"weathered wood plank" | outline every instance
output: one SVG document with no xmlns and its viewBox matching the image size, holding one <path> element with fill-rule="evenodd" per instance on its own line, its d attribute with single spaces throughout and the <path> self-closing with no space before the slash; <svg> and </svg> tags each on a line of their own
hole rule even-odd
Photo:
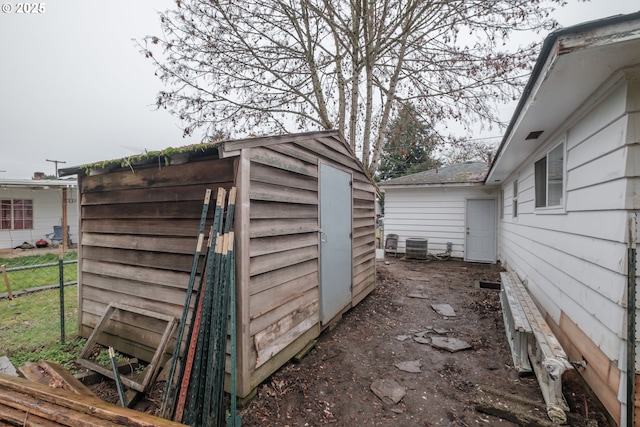
<svg viewBox="0 0 640 427">
<path fill-rule="evenodd" d="M 193 253 L 194 247 L 194 235 L 190 238 L 184 237 L 161 237 L 149 236 L 127 235 L 104 235 L 92 233 L 83 233 L 83 244 L 86 246 L 93 246 L 111 248 L 127 249 L 141 251 L 160 252 L 180 254 L 186 254 Z"/>
<path fill-rule="evenodd" d="M 374 193 L 369 192 L 371 191 L 360 190 L 356 188 L 354 188 L 352 194 L 353 194 L 353 198 L 357 200 L 363 200 L 373 202 L 374 198 Z"/>
<path fill-rule="evenodd" d="M 316 153 L 321 158 L 329 161 L 334 166 L 351 174 L 351 170 L 358 167 L 356 162 L 351 156 L 347 157 L 344 152 L 338 152 L 324 143 L 323 144 L 319 144 L 314 141 L 300 141 L 295 144 L 306 149 L 311 152 Z"/>
<path fill-rule="evenodd" d="M 356 306 L 358 304 L 372 292 L 376 287 L 375 283 L 373 283 L 368 286 L 364 287 L 356 293 L 356 292 L 353 293 L 352 304 L 352 306 Z"/>
<path fill-rule="evenodd" d="M 81 207 L 81 214 L 83 218 L 90 219 L 100 219 L 104 218 L 119 219 L 150 219 L 152 220 L 161 218 L 174 219 L 179 219 L 190 218 L 198 220 L 202 209 L 202 201 L 174 201 L 162 203 L 128 203 L 109 205 L 89 205 Z"/>
<path fill-rule="evenodd" d="M 260 316 L 274 309 L 283 304 L 301 297 L 310 289 L 318 286 L 318 272 L 313 272 L 277 286 L 274 286 L 258 294 L 252 296 L 250 304 L 250 314 L 252 319 Z"/>
<path fill-rule="evenodd" d="M 127 303 L 152 311 L 161 312 L 175 317 L 181 315 L 183 306 L 179 302 L 185 300 L 185 291 L 177 288 L 159 287 L 151 287 L 147 284 L 134 281 L 126 281 L 110 278 L 105 278 L 97 275 L 87 274 L 87 279 L 85 283 L 86 298 L 97 303 L 106 304 L 110 302 L 115 302 L 123 304 Z"/>
<path fill-rule="evenodd" d="M 88 387 L 81 382 L 62 366 L 60 364 L 50 361 L 41 360 L 38 365 L 45 371 L 63 388 L 77 394 L 90 397 L 97 397 Z"/>
<path fill-rule="evenodd" d="M 364 271 L 373 271 L 375 274 L 375 260 L 372 256 L 372 258 L 368 258 L 362 261 L 361 263 L 353 265 L 353 275 L 355 276 L 360 273 Z"/>
<path fill-rule="evenodd" d="M 276 341 L 281 338 L 297 325 L 310 318 L 316 317 L 316 322 L 318 321 L 319 305 L 319 301 L 315 301 L 305 306 L 300 306 L 286 316 L 277 321 L 258 333 L 254 337 L 254 344 L 259 356 L 262 351 L 270 346 Z"/>
<path fill-rule="evenodd" d="M 371 201 L 375 200 L 375 188 L 364 174 L 359 175 L 354 173 L 353 187 L 355 190 L 359 190 L 359 194 L 363 195 L 369 192 L 371 199 L 364 199 Z"/>
<path fill-rule="evenodd" d="M 315 178 L 290 172 L 270 166 L 257 163 L 255 163 L 251 169 L 251 180 L 253 183 L 258 182 L 293 188 L 302 189 L 317 192 L 318 188 L 318 180 Z"/>
<path fill-rule="evenodd" d="M 317 274 L 318 270 L 318 259 L 312 260 L 289 266 L 276 270 L 251 277 L 248 288 L 251 296 L 268 289 L 313 273 Z"/>
<path fill-rule="evenodd" d="M 318 192 L 290 187 L 285 187 L 281 184 L 270 184 L 259 182 L 252 182 L 250 193 L 251 200 L 257 200 L 279 202 L 301 204 L 318 205 Z"/>
<path fill-rule="evenodd" d="M 220 159 L 213 162 L 209 161 L 196 161 L 179 165 L 146 168 L 134 171 L 128 170 L 93 176 L 84 176 L 79 186 L 81 193 L 100 192 L 106 189 L 112 191 L 122 189 L 143 188 L 141 189 L 171 186 L 178 182 L 185 182 L 187 176 L 189 184 L 208 184 L 234 180 L 234 165 L 235 159 Z"/>
<path fill-rule="evenodd" d="M 373 230 L 375 226 L 375 219 L 372 217 L 368 217 L 364 218 L 354 218 L 353 221 L 353 228 L 360 228 L 369 227 Z"/>
<path fill-rule="evenodd" d="M 316 313 L 305 319 L 294 327 L 290 329 L 267 347 L 257 351 L 256 367 L 260 367 L 262 365 L 293 342 L 299 337 L 310 329 L 319 322 L 319 313 Z"/>
<path fill-rule="evenodd" d="M 368 247 L 375 244 L 375 237 L 374 233 L 367 233 L 353 238 L 353 246 L 354 248 L 358 248 L 364 246 Z"/>
<path fill-rule="evenodd" d="M 284 236 L 280 236 L 276 238 L 268 237 L 251 239 L 250 246 L 250 256 L 253 257 L 270 254 L 316 245 L 319 243 L 318 233 L 311 233 L 299 234 Z"/>
<path fill-rule="evenodd" d="M 278 321 L 299 307 L 310 304 L 315 301 L 319 301 L 319 291 L 317 287 L 313 287 L 304 293 L 301 297 L 282 304 L 278 306 L 274 309 L 254 319 L 251 319 L 250 328 L 249 327 L 251 337 Z"/>
<path fill-rule="evenodd" d="M 271 220 L 265 219 L 251 219 L 250 224 L 250 231 L 249 236 L 251 239 L 259 237 L 279 236 L 312 232 L 317 232 L 318 228 L 318 220 L 315 218 L 296 218 L 292 219 L 275 219 Z"/>
<path fill-rule="evenodd" d="M 104 327 L 104 331 L 110 334 L 129 338 L 150 347 L 154 347 L 158 342 L 160 335 L 164 332 L 167 322 L 160 319 L 153 318 L 130 312 L 126 312 L 121 310 L 115 310 Z M 99 320 L 105 314 L 106 308 L 103 303 L 87 299 L 86 303 L 87 325 L 93 327 L 97 326 L 96 317 Z M 167 316 L 163 313 L 158 313 L 164 316 Z"/>
<path fill-rule="evenodd" d="M 166 308 L 166 313 L 176 317 L 182 306 L 178 301 L 184 301 L 185 297 L 185 289 L 180 287 L 158 286 L 145 282 L 134 280 L 124 280 L 114 277 L 106 277 L 99 274 L 89 273 L 85 273 L 83 277 L 83 287 L 96 289 L 92 292 L 102 291 L 106 294 L 112 293 L 121 295 L 112 295 L 112 300 L 115 301 L 114 297 L 121 298 L 137 298 L 136 305 L 154 311 L 158 311 L 156 304 Z M 99 294 L 93 297 L 106 301 L 110 299 Z M 123 303 L 126 301 L 117 301 Z M 197 281 L 200 280 L 198 275 Z"/>
<path fill-rule="evenodd" d="M 163 270 L 169 270 L 190 273 L 194 255 L 180 254 L 161 253 L 136 250 L 99 247 L 85 245 L 83 253 L 84 258 L 108 262 L 145 267 Z M 201 257 L 201 265 L 204 261 L 204 257 Z"/>
<path fill-rule="evenodd" d="M 81 199 L 82 206 L 93 205 L 122 204 L 137 203 L 165 203 L 179 201 L 202 201 L 204 194 L 207 189 L 215 189 L 220 186 L 228 190 L 232 187 L 233 183 L 228 179 L 218 183 L 192 184 L 182 181 L 175 182 L 173 186 L 169 186 L 157 188 L 139 188 L 114 190 L 110 189 L 107 191 L 83 193 Z"/>
<path fill-rule="evenodd" d="M 549 316 L 546 320 L 553 332 L 561 343 L 567 354 L 569 360 L 581 360 L 585 358 L 588 363 L 585 369 L 581 369 L 581 375 L 604 406 L 614 419 L 620 419 L 621 410 L 617 395 L 621 373 L 617 366 L 610 361 L 607 357 L 565 314 L 561 312 L 560 325 L 556 324 Z"/>
<path fill-rule="evenodd" d="M 364 236 L 374 236 L 375 238 L 375 231 L 374 227 L 370 226 L 366 226 L 368 227 L 364 227 L 354 228 L 353 235 L 354 239 L 356 238 L 360 238 Z"/>
<path fill-rule="evenodd" d="M 132 280 L 140 282 L 186 289 L 189 277 L 189 274 L 163 270 L 159 270 L 141 267 L 119 265 L 86 259 L 83 264 L 83 272 L 92 273 L 109 277 L 119 278 L 127 280 Z"/>
<path fill-rule="evenodd" d="M 25 411 L 5 405 L 0 402 L 0 426 L 5 427 L 15 426 L 32 427 L 60 427 L 62 424 L 31 414 L 29 414 Z"/>
<path fill-rule="evenodd" d="M 253 163 L 258 163 L 289 171 L 292 172 L 317 178 L 318 174 L 317 167 L 316 165 L 311 165 L 298 159 L 285 155 L 281 154 L 265 148 L 253 148 L 250 154 L 252 164 Z"/>
<path fill-rule="evenodd" d="M 370 270 L 365 270 L 359 273 L 353 277 L 353 293 L 355 294 L 361 292 L 362 289 L 367 287 L 375 282 L 375 269 L 368 269 Z"/>
<path fill-rule="evenodd" d="M 163 236 L 186 237 L 192 238 L 197 235 L 198 229 L 198 222 L 196 218 L 190 219 L 129 219 L 125 220 L 121 219 L 100 218 L 98 219 L 83 219 L 81 229 L 83 232 L 104 234 L 127 234 L 144 235 Z"/>
<path fill-rule="evenodd" d="M 238 333 L 237 344 L 238 388 L 237 392 L 239 396 L 246 397 L 252 392 L 251 381 L 251 367 L 255 357 L 251 349 L 252 341 L 250 336 L 247 332 L 247 327 L 250 323 L 249 311 L 250 295 L 250 276 L 249 272 L 250 260 L 249 254 L 250 232 L 250 212 L 251 202 L 249 198 L 250 178 L 250 170 L 252 165 L 247 151 L 243 150 L 240 154 L 239 158 L 237 178 L 238 198 L 236 202 L 236 212 L 234 226 L 236 234 L 236 263 L 237 278 L 236 291 L 236 301 Z"/>
<path fill-rule="evenodd" d="M 255 388 L 274 372 L 288 361 L 299 352 L 312 340 L 318 337 L 320 330 L 319 324 L 315 325 L 299 337 L 287 347 L 279 352 L 276 356 L 271 358 L 263 365 L 256 369 L 255 370 L 255 356 L 253 359 L 254 364 L 251 367 L 251 388 Z"/>
<path fill-rule="evenodd" d="M 0 389 L 10 395 L 21 393 L 17 400 L 26 396 L 33 398 L 36 405 L 46 402 L 65 408 L 72 409 L 82 414 L 90 414 L 94 423 L 88 425 L 96 425 L 99 420 L 106 420 L 110 422 L 104 425 L 113 425 L 113 423 L 124 426 L 141 427 L 159 427 L 182 426 L 182 424 L 160 418 L 144 413 L 106 403 L 99 399 L 78 395 L 65 390 L 53 389 L 45 385 L 31 382 L 21 378 L 0 374 Z M 0 401 L 4 403 L 6 402 L 3 396 Z"/>
<path fill-rule="evenodd" d="M 250 219 L 297 219 L 305 218 L 318 219 L 318 205 L 293 204 L 289 203 L 268 202 L 258 201 L 251 201 L 250 215 Z"/>
<path fill-rule="evenodd" d="M 260 274 L 286 267 L 314 259 L 317 259 L 319 255 L 317 245 L 313 245 L 296 249 L 251 258 L 250 272 L 251 276 Z"/>
<path fill-rule="evenodd" d="M 296 158 L 307 163 L 311 165 L 316 166 L 318 161 L 317 157 L 313 154 L 306 150 L 296 146 L 291 143 L 281 144 L 268 147 L 272 150 L 290 157 Z"/>
<path fill-rule="evenodd" d="M 105 346 L 111 346 L 118 350 L 118 352 L 129 356 L 138 358 L 140 360 L 149 362 L 152 359 L 156 349 L 137 342 L 107 333 L 101 334 L 99 343 Z M 94 328 L 85 325 L 81 325 L 80 336 L 88 338 L 92 332 Z M 167 350 L 167 352 L 171 352 L 171 345 Z M 171 356 L 171 354 L 164 354 L 167 358 Z"/>
<path fill-rule="evenodd" d="M 352 256 L 353 258 L 357 258 L 363 255 L 368 255 L 372 257 L 372 258 L 375 257 L 375 245 L 372 241 L 371 245 L 361 246 L 353 248 L 353 252 Z"/>
</svg>

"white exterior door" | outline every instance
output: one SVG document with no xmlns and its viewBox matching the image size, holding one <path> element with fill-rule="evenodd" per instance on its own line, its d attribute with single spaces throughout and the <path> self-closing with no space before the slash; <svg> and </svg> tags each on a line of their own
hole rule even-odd
<svg viewBox="0 0 640 427">
<path fill-rule="evenodd" d="M 351 202 L 352 198 L 351 185 L 351 175 L 321 163 L 320 168 L 320 267 L 320 319 L 323 324 L 328 322 L 351 302 L 352 258 L 352 250 L 351 239 L 352 223 Z"/>
<path fill-rule="evenodd" d="M 465 257 L 465 261 L 488 262 L 496 262 L 496 216 L 495 212 L 496 204 L 494 199 L 467 199 L 466 204 L 466 224 Z"/>
</svg>

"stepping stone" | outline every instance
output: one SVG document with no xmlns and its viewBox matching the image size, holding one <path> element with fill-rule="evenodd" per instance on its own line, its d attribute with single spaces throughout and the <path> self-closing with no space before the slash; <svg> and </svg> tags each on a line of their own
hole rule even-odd
<svg viewBox="0 0 640 427">
<path fill-rule="evenodd" d="M 439 349 L 446 350 L 451 352 L 455 352 L 472 348 L 470 344 L 465 341 L 456 338 L 452 338 L 433 336 L 435 337 L 431 337 L 431 346 Z"/>
<path fill-rule="evenodd" d="M 411 361 L 399 362 L 393 365 L 395 366 L 395 367 L 403 371 L 411 373 L 420 373 L 421 371 L 421 361 L 419 360 L 413 360 L 415 361 Z"/>
<path fill-rule="evenodd" d="M 399 335 L 395 337 L 397 339 L 395 340 L 401 341 L 405 341 L 411 337 L 407 335 Z"/>
<path fill-rule="evenodd" d="M 385 404 L 396 404 L 402 400 L 406 394 L 406 388 L 397 383 L 395 380 L 389 379 L 378 379 L 371 384 L 370 388 L 374 394 L 380 398 Z"/>
<path fill-rule="evenodd" d="M 409 292 L 408 297 L 412 298 L 423 299 L 429 299 L 429 296 L 425 294 L 419 293 L 410 293 Z"/>
<path fill-rule="evenodd" d="M 446 317 L 454 317 L 457 315 L 456 314 L 452 307 L 448 304 L 432 304 L 431 307 L 439 314 Z"/>
<path fill-rule="evenodd" d="M 419 336 L 416 336 L 412 339 L 416 342 L 422 344 L 427 344 L 427 345 L 431 343 L 431 341 L 427 338 Z"/>
</svg>

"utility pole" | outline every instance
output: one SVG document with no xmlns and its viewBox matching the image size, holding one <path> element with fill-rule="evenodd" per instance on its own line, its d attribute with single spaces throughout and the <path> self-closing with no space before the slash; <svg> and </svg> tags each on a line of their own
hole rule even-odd
<svg viewBox="0 0 640 427">
<path fill-rule="evenodd" d="M 46 159 L 47 162 L 50 162 L 55 163 L 55 175 L 57 179 L 58 177 L 58 164 L 61 163 L 66 163 L 66 161 L 52 160 Z"/>
</svg>

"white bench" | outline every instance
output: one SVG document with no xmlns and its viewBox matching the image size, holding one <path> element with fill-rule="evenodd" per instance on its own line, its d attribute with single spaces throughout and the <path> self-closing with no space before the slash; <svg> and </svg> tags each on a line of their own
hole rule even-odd
<svg viewBox="0 0 640 427">
<path fill-rule="evenodd" d="M 506 333 L 512 352 L 515 367 L 521 373 L 534 371 L 539 383 L 547 408 L 547 412 L 551 420 L 557 423 L 566 423 L 566 416 L 565 411 L 570 411 L 562 392 L 562 372 L 572 367 L 562 347 L 548 325 L 523 284 L 516 275 L 508 272 L 501 272 L 501 301 Z"/>
</svg>

